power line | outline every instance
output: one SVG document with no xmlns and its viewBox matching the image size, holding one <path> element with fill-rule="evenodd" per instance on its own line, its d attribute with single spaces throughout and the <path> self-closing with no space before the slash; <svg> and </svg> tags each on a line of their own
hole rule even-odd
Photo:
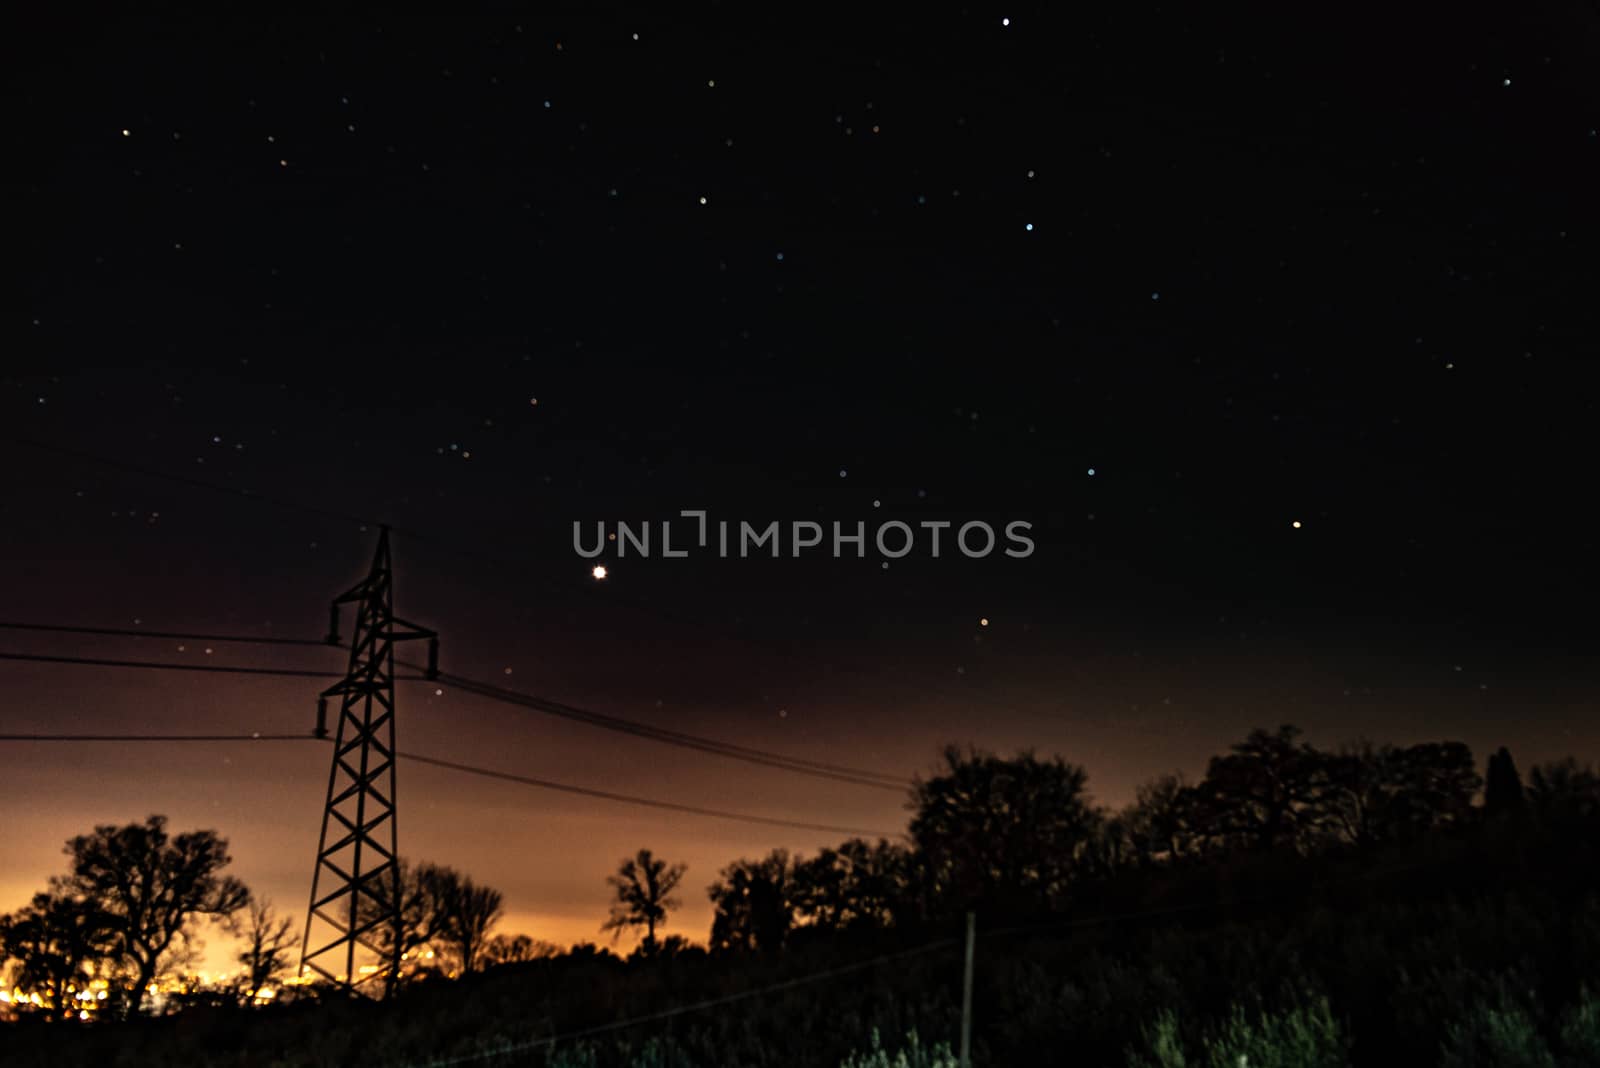
<svg viewBox="0 0 1600 1068">
<path fill-rule="evenodd" d="M 261 733 L 239 734 L 59 734 L 37 733 L 0 733 L 0 741 L 22 742 L 197 742 L 274 741 L 323 741 L 311 734 L 265 734 Z"/>
<path fill-rule="evenodd" d="M 342 678 L 342 673 L 304 669 L 192 664 L 173 662 L 147 661 L 0 652 L 0 660 L 121 668 L 167 670 L 313 678 Z M 412 681 L 413 677 L 407 676 L 405 681 Z"/>
<path fill-rule="evenodd" d="M 14 621 L 0 621 L 0 629 L 96 635 L 142 637 L 221 643 L 244 643 L 270 645 L 311 646 L 325 646 L 329 644 L 325 639 L 235 635 L 221 635 L 168 631 L 156 631 L 133 628 L 96 627 Z"/>
<path fill-rule="evenodd" d="M 395 755 L 403 759 L 472 775 L 576 795 L 712 818 L 809 831 L 888 838 L 896 836 L 896 832 L 822 824 L 684 804 L 564 783 L 447 760 L 418 753 L 397 750 Z M 0 734 L 0 741 L 31 742 L 190 742 L 307 740 L 331 744 L 332 740 L 311 735 L 205 734 L 31 734 Z"/>
<path fill-rule="evenodd" d="M 886 838 L 895 836 L 896 832 L 812 823 L 687 805 L 561 783 L 444 760 L 419 754 L 397 751 L 397 755 L 406 759 L 470 774 L 579 795 L 703 816 L 811 831 Z"/>
<path fill-rule="evenodd" d="M 901 792 L 911 785 L 910 781 L 885 773 L 799 758 L 646 724 L 561 703 L 448 673 L 440 673 L 437 681 L 476 695 L 590 725 L 701 752 L 788 771 L 863 786 Z"/>
<path fill-rule="evenodd" d="M 912 785 L 911 780 L 896 775 L 802 759 L 656 727 L 536 698 L 508 691 L 480 696 L 506 700 L 543 712 L 706 753 L 854 785 L 900 791 Z M 0 440 L 153 479 L 166 480 L 194 488 L 238 496 L 258 502 L 365 526 L 386 526 L 392 531 L 426 543 L 430 542 L 456 554 L 503 569 L 513 568 L 542 585 L 553 585 L 546 576 L 528 574 L 524 559 L 508 560 L 446 538 L 350 514 L 135 464 L 31 439 L 8 436 Z M 685 619 L 656 607 L 634 603 L 634 609 L 700 626 L 704 621 Z M 459 687 L 490 686 L 457 677 Z M 309 639 L 285 643 L 289 644 L 321 644 Z M 230 637 L 213 639 L 221 641 L 243 641 L 251 639 Z"/>
<path fill-rule="evenodd" d="M 422 665 L 397 660 L 399 664 L 424 672 L 423 676 L 403 677 L 402 681 L 439 681 L 474 695 L 597 727 L 704 753 L 791 772 L 865 787 L 902 792 L 913 783 L 893 774 L 798 757 L 724 741 L 594 711 L 453 674 L 441 673 L 436 680 L 427 678 Z M 201 642 L 273 644 L 301 646 L 328 646 L 325 639 L 223 635 L 8 621 L 3 621 L 0 629 L 26 630 L 97 635 L 154 637 Z M 0 654 L 0 659 L 35 660 L 93 666 L 132 667 L 260 674 L 286 674 L 304 677 L 339 677 L 333 672 L 296 672 L 290 669 L 260 669 L 87 658 L 52 657 L 41 654 Z"/>
<path fill-rule="evenodd" d="M 363 528 L 387 526 L 393 533 L 436 546 L 463 558 L 490 565 L 498 571 L 512 569 L 545 588 L 560 588 L 547 575 L 530 573 L 527 559 L 500 556 L 442 536 L 314 505 L 310 505 L 240 487 L 234 487 L 144 466 L 28 438 L 0 436 L 0 440 L 151 479 L 164 480 L 189 487 L 238 497 L 299 512 L 355 524 Z M 705 626 L 705 619 L 692 619 L 614 592 L 607 595 L 610 600 L 662 619 L 678 621 L 698 628 Z M 751 641 L 750 635 L 736 634 L 736 640 Z"/>
</svg>

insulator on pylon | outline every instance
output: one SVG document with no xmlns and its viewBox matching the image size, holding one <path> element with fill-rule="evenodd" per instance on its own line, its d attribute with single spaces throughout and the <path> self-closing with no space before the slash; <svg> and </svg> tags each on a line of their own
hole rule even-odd
<svg viewBox="0 0 1600 1068">
<path fill-rule="evenodd" d="M 437 679 L 439 672 L 438 662 L 439 652 L 439 642 L 436 636 L 429 637 L 427 668 L 425 674 L 427 679 L 432 680 Z"/>
<path fill-rule="evenodd" d="M 338 646 L 341 642 L 339 632 L 339 606 L 336 601 L 330 607 L 330 620 L 328 633 L 325 639 L 326 644 Z"/>
<path fill-rule="evenodd" d="M 319 695 L 317 706 L 317 718 L 313 736 L 319 738 L 326 738 L 328 734 L 327 723 L 327 698 Z"/>
</svg>

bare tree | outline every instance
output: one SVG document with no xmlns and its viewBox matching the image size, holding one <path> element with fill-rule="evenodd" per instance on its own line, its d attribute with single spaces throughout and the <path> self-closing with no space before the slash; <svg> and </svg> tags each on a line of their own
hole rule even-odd
<svg viewBox="0 0 1600 1068">
<path fill-rule="evenodd" d="M 437 907 L 439 912 L 438 937 L 452 952 L 462 972 L 473 972 L 482 965 L 481 957 L 491 931 L 502 915 L 502 896 L 500 892 L 487 886 L 480 886 L 451 868 L 437 870 L 436 879 Z"/>
<path fill-rule="evenodd" d="M 609 918 L 600 929 L 614 931 L 619 936 L 625 929 L 643 927 L 646 932 L 641 948 L 648 953 L 657 949 L 656 927 L 664 925 L 669 911 L 681 903 L 670 896 L 677 887 L 687 869 L 684 864 L 672 864 L 654 857 L 650 850 L 641 848 L 635 856 L 622 861 L 616 874 L 606 879 L 616 896 Z"/>
<path fill-rule="evenodd" d="M 289 966 L 289 956 L 294 945 L 293 916 L 278 917 L 267 899 L 255 899 L 250 903 L 240 932 L 245 944 L 237 959 L 245 966 L 248 997 L 253 998 Z"/>
<path fill-rule="evenodd" d="M 385 924 L 379 940 L 386 958 L 398 938 L 401 958 L 409 962 L 403 970 L 412 977 L 441 971 L 442 958 L 448 958 L 464 973 L 482 967 L 481 957 L 494 927 L 502 915 L 502 894 L 493 888 L 478 885 L 454 868 L 429 862 L 414 863 L 403 858 L 399 861 L 400 923 L 398 931 Z"/>
<path fill-rule="evenodd" d="M 397 880 L 399 885 L 398 928 L 392 923 L 384 924 L 375 930 L 382 958 L 387 962 L 393 953 L 409 964 L 403 965 L 401 978 L 431 971 L 433 966 L 417 962 L 431 960 L 431 942 L 442 938 L 444 913 L 443 898 L 448 881 L 445 868 L 428 862 L 414 863 L 403 857 L 397 860 Z M 382 889 L 386 896 L 391 890 L 387 880 Z"/>
<path fill-rule="evenodd" d="M 118 955 L 130 966 L 136 982 L 127 1006 L 130 1017 L 140 1014 L 146 990 L 161 973 L 162 966 L 187 945 L 196 918 L 226 919 L 249 903 L 249 891 L 239 879 L 219 874 L 231 861 L 226 840 L 210 829 L 169 836 L 165 816 L 153 815 L 143 823 L 97 826 L 92 833 L 70 839 L 65 850 L 71 861 L 71 874 L 51 881 L 56 893 L 96 903 L 109 918 Z"/>
</svg>

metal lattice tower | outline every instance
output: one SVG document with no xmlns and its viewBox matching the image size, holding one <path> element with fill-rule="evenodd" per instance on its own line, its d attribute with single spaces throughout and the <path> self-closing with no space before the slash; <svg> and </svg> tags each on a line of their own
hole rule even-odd
<svg viewBox="0 0 1600 1068">
<path fill-rule="evenodd" d="M 385 994 L 392 990 L 400 967 L 400 876 L 396 819 L 394 643 L 402 640 L 429 639 L 428 677 L 436 676 L 438 647 L 436 633 L 393 617 L 392 576 L 388 529 L 384 528 L 367 578 L 332 602 L 328 643 L 339 644 L 340 606 L 355 602 L 357 611 L 346 676 L 319 697 L 316 736 L 327 737 L 328 698 L 339 697 L 338 723 L 303 943 L 300 974 L 303 978 L 320 977 L 349 989 L 381 977 Z"/>
</svg>

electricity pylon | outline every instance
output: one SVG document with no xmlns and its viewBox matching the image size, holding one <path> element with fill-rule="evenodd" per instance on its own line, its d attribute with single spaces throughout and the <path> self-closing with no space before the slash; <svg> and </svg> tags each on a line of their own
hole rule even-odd
<svg viewBox="0 0 1600 1068">
<path fill-rule="evenodd" d="M 386 996 L 395 987 L 402 951 L 400 933 L 401 891 L 396 819 L 394 642 L 425 638 L 429 640 L 428 677 L 437 675 L 438 642 L 435 632 L 395 618 L 392 601 L 392 575 L 388 528 L 384 527 L 367 578 L 332 602 L 328 643 L 338 645 L 340 606 L 353 602 L 358 606 L 346 676 L 319 696 L 316 736 L 327 737 L 328 697 L 339 697 L 339 717 L 303 944 L 300 973 L 304 980 L 316 975 L 348 989 L 381 977 Z"/>
</svg>

